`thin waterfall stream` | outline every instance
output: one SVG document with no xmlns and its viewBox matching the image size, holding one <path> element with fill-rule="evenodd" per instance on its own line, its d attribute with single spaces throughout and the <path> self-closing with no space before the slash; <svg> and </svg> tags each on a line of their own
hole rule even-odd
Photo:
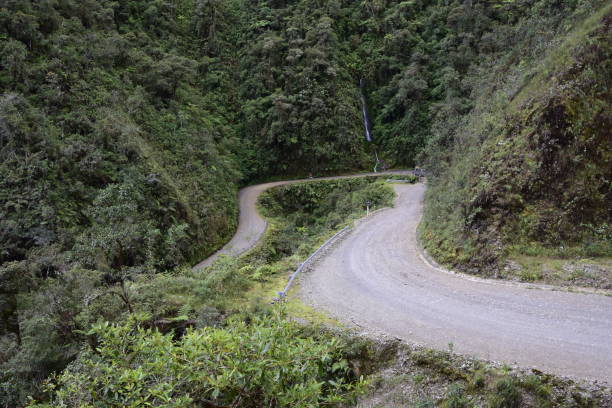
<svg viewBox="0 0 612 408">
<path fill-rule="evenodd" d="M 362 107 L 363 120 L 364 124 L 365 134 L 366 141 L 372 142 L 371 129 L 371 125 L 368 113 L 367 103 L 364 90 L 365 86 L 365 82 L 364 78 L 360 78 L 360 92 Z"/>
<path fill-rule="evenodd" d="M 371 124 L 368 113 L 367 101 L 365 95 L 365 79 L 361 77 L 360 82 L 360 95 L 361 99 L 363 120 L 364 124 L 365 136 L 367 142 L 373 142 L 371 131 Z M 379 162 L 380 162 L 376 151 L 375 152 L 376 162 L 373 170 L 377 173 Z"/>
</svg>

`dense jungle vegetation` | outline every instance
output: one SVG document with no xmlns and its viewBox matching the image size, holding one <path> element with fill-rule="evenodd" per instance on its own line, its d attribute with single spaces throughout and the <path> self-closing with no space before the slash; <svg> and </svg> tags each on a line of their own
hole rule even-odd
<svg viewBox="0 0 612 408">
<path fill-rule="evenodd" d="M 536 32 L 530 32 L 520 25 L 507 33 L 521 40 L 515 50 L 502 56 L 499 61 L 485 59 L 478 73 L 472 93 L 473 109 L 466 115 L 448 115 L 446 119 L 455 125 L 452 129 L 436 126 L 432 131 L 430 156 L 431 168 L 436 173 L 428 193 L 427 207 L 421 231 L 424 244 L 439 260 L 482 274 L 497 276 L 506 256 L 549 257 L 561 259 L 600 258 L 609 260 L 612 255 L 612 192 L 610 176 L 612 172 L 612 112 L 610 108 L 612 100 L 612 7 L 608 5 L 596 11 L 587 13 L 581 22 L 564 29 L 554 14 L 545 17 L 542 25 L 532 18 L 522 23 L 538 27 Z M 593 276 L 585 281 L 591 285 L 598 282 L 610 289 L 610 266 L 608 261 L 607 276 Z M 580 271 L 576 270 L 569 279 L 580 285 Z M 540 271 L 534 276 L 523 276 L 528 280 L 538 279 Z M 453 143 L 444 147 L 449 135 Z M 559 36 L 559 30 L 567 30 L 567 34 Z"/>
<path fill-rule="evenodd" d="M 181 353 L 212 354 L 215 347 L 232 347 L 248 366 L 252 337 L 282 337 L 299 329 L 265 316 L 229 319 L 234 301 L 253 284 L 286 271 L 336 227 L 359 212 L 364 188 L 385 204 L 390 200 L 387 190 L 368 181 L 314 192 L 290 190 L 264 199 L 284 219 L 271 228 L 261 251 L 242 260 L 223 260 L 210 272 L 194 273 L 185 267 L 213 252 L 232 235 L 237 223 L 236 189 L 259 179 L 340 173 L 373 168 L 375 152 L 391 166 L 426 165 L 430 185 L 421 236 L 427 249 L 441 261 L 488 274 L 498 270 L 507 255 L 532 253 L 566 257 L 611 257 L 612 147 L 610 6 L 599 0 L 363 0 L 259 0 L 1 0 L 0 15 L 0 404 L 9 407 L 24 405 L 29 396 L 70 406 L 92 402 L 79 392 L 79 375 L 101 375 L 96 369 L 113 371 L 116 354 L 125 347 L 160 347 L 138 360 L 151 364 L 172 364 L 154 353 L 177 347 Z M 283 348 L 333 356 L 317 365 L 304 361 L 304 372 L 276 374 L 306 388 L 286 394 L 323 404 L 346 398 L 358 384 L 343 363 L 346 352 L 328 338 L 297 334 Z M 238 401 L 246 407 L 270 400 L 260 389 L 249 390 L 250 400 L 224 385 L 183 378 L 185 367 L 177 366 L 176 398 L 191 404 L 184 387 L 204 387 L 200 397 L 218 405 Z M 362 79 L 373 126 L 374 143 L 364 142 L 359 89 Z M 172 338 L 146 331 L 153 328 L 180 333 L 188 326 L 222 326 L 169 342 Z M 215 339 L 206 351 L 189 343 L 200 336 Z M 70 365 L 69 369 L 45 388 L 42 382 Z M 301 197 L 322 199 L 323 204 L 290 201 Z M 167 398 L 167 390 L 156 386 L 154 398 Z M 136 377 L 144 365 L 129 361 Z M 278 365 L 290 357 L 279 349 Z M 103 321 L 116 322 L 114 326 L 91 325 Z M 107 355 L 96 355 L 98 341 Z M 65 387 L 53 396 L 52 384 Z M 281 197 L 291 204 L 284 213 Z M 232 332 L 237 340 L 223 343 Z"/>
</svg>

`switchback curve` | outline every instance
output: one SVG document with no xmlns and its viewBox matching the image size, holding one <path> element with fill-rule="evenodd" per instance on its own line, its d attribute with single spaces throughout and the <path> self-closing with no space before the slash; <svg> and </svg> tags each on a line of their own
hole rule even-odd
<svg viewBox="0 0 612 408">
<path fill-rule="evenodd" d="M 297 183 L 370 176 L 378 176 L 404 174 L 408 174 L 410 171 L 400 170 L 395 171 L 391 171 L 372 173 L 363 173 L 351 175 L 281 181 L 265 183 L 246 187 L 240 190 L 238 195 L 239 203 L 239 221 L 237 230 L 235 234 L 229 242 L 219 250 L 193 267 L 194 270 L 198 270 L 210 265 L 221 255 L 237 256 L 245 252 L 254 246 L 262 236 L 267 227 L 267 221 L 261 216 L 257 210 L 256 205 L 259 195 L 269 188 L 284 185 Z"/>
<path fill-rule="evenodd" d="M 561 375 L 612 382 L 612 297 L 563 291 L 531 289 L 524 286 L 483 279 L 467 279 L 432 266 L 422 257 L 416 238 L 416 229 L 421 217 L 425 185 L 395 185 L 398 197 L 394 208 L 380 213 L 360 223 L 344 241 L 333 249 L 303 278 L 301 294 L 306 301 L 329 312 L 341 320 L 430 347 L 446 350 L 451 342 L 455 351 L 463 354 L 535 368 Z"/>
</svg>

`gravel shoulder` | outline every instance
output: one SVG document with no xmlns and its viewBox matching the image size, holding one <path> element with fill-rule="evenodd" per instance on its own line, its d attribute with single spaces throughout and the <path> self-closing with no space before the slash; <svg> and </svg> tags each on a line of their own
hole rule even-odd
<svg viewBox="0 0 612 408">
<path fill-rule="evenodd" d="M 416 239 L 416 229 L 421 218 L 424 184 L 395 186 L 398 197 L 394 208 L 377 214 L 358 224 L 355 229 L 318 261 L 302 279 L 301 296 L 308 303 L 325 310 L 342 321 L 394 336 L 412 343 L 447 350 L 450 342 L 455 352 L 486 359 L 535 368 L 560 375 L 612 383 L 612 297 L 599 295 L 550 290 L 476 278 L 450 273 L 428 262 L 422 255 Z"/>
</svg>

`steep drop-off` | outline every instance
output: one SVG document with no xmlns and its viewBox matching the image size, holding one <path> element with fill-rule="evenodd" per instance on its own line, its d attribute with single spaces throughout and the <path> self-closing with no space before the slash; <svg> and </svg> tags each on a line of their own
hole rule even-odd
<svg viewBox="0 0 612 408">
<path fill-rule="evenodd" d="M 600 0 L 429 1 L 201 0 L 28 0 L 0 2 L 0 351 L 0 398 L 4 405 L 15 406 L 40 389 L 41 380 L 74 360 L 89 338 L 83 334 L 94 320 L 120 320 L 140 302 L 167 318 L 182 317 L 180 294 L 169 300 L 143 284 L 137 296 L 128 291 L 130 284 L 160 277 L 181 287 L 181 267 L 220 248 L 237 226 L 237 188 L 258 179 L 330 174 L 374 167 L 374 151 L 389 165 L 404 166 L 427 163 L 431 182 L 422 237 L 429 250 L 441 260 L 482 271 L 495 270 L 509 252 L 525 253 L 517 242 L 546 252 L 561 245 L 579 255 L 609 255 L 610 147 L 610 89 L 609 20 Z M 362 77 L 371 121 L 371 144 L 364 141 L 360 87 Z"/>
</svg>

